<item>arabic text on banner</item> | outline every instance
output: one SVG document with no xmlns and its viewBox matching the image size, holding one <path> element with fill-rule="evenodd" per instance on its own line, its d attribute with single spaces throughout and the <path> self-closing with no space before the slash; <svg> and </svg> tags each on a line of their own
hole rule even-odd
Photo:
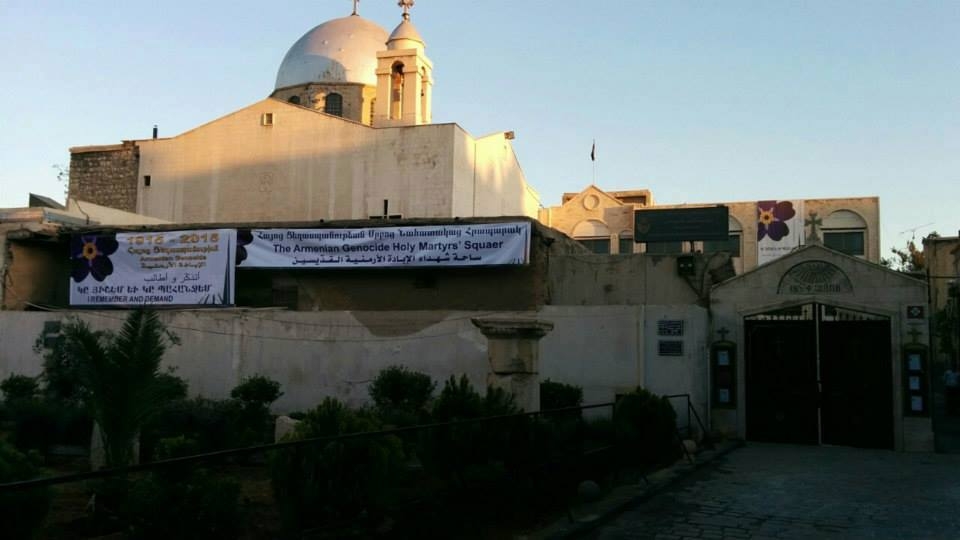
<svg viewBox="0 0 960 540">
<path fill-rule="evenodd" d="M 348 229 L 257 229 L 238 232 L 238 258 L 240 267 L 263 268 L 333 268 L 519 265 L 528 263 L 531 225 L 526 222 L 504 223 L 360 228 Z"/>
<path fill-rule="evenodd" d="M 236 231 L 231 229 L 205 230 L 76 235 L 71 240 L 70 304 L 87 306 L 232 305 L 234 301 L 234 251 Z"/>
</svg>

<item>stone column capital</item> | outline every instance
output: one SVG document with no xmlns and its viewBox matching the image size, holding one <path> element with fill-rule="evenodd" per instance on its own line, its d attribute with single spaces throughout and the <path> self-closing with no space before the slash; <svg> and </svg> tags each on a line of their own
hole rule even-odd
<svg viewBox="0 0 960 540">
<path fill-rule="evenodd" d="M 525 318 L 472 318 L 471 322 L 489 339 L 533 339 L 538 340 L 554 329 L 554 322 Z"/>
</svg>

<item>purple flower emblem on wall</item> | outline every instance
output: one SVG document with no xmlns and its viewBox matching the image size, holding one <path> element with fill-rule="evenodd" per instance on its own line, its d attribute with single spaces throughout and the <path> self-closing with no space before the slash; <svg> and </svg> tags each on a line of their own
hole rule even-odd
<svg viewBox="0 0 960 540">
<path fill-rule="evenodd" d="M 96 281 L 101 282 L 114 271 L 113 264 L 109 258 L 119 247 L 114 235 L 75 235 L 71 241 L 71 276 L 74 281 L 80 283 L 90 274 Z"/>
<path fill-rule="evenodd" d="M 247 257 L 247 252 L 244 246 L 245 246 L 253 242 L 253 238 L 251 230 L 247 229 L 237 229 L 237 244 L 235 260 L 235 264 L 240 265 Z"/>
<path fill-rule="evenodd" d="M 758 241 L 763 239 L 766 236 L 775 241 L 779 241 L 790 232 L 789 228 L 785 222 L 793 218 L 796 214 L 791 201 L 760 201 L 757 206 L 758 208 L 758 226 L 757 235 Z"/>
</svg>

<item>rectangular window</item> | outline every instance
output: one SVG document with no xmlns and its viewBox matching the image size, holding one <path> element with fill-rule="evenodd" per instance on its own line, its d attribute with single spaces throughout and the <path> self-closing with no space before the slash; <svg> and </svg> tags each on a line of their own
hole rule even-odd
<svg viewBox="0 0 960 540">
<path fill-rule="evenodd" d="M 272 126 L 274 122 L 273 113 L 262 113 L 261 118 L 261 126 Z"/>
<path fill-rule="evenodd" d="M 146 175 L 142 178 L 144 178 L 144 186 L 146 187 L 150 187 L 151 185 L 151 175 Z"/>
<path fill-rule="evenodd" d="M 703 241 L 703 252 L 707 254 L 715 253 L 725 251 L 729 252 L 731 257 L 741 257 L 741 233 L 737 232 L 730 232 L 727 241 Z"/>
<path fill-rule="evenodd" d="M 619 254 L 626 255 L 633 254 L 634 247 L 634 243 L 633 238 L 626 237 L 628 238 L 621 237 L 619 240 Z"/>
<path fill-rule="evenodd" d="M 610 238 L 598 238 L 596 239 L 577 239 L 581 244 L 591 251 L 598 254 L 610 254 Z"/>
<path fill-rule="evenodd" d="M 649 242 L 645 243 L 645 253 L 650 254 L 659 255 L 678 254 L 683 252 L 683 242 L 679 241 L 673 242 Z"/>
<path fill-rule="evenodd" d="M 849 255 L 861 257 L 865 255 L 864 238 L 864 230 L 841 230 L 827 231 L 823 231 L 824 245 L 829 248 Z"/>
</svg>

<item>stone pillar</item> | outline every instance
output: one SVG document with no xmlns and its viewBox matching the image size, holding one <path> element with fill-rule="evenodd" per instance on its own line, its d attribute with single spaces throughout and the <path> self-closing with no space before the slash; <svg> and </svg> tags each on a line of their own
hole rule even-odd
<svg viewBox="0 0 960 540">
<path fill-rule="evenodd" d="M 531 319 L 513 318 L 476 318 L 471 320 L 488 339 L 488 357 L 490 365 L 487 381 L 490 386 L 501 389 L 513 395 L 517 405 L 527 412 L 539 410 L 539 340 L 554 328 L 553 322 Z"/>
</svg>

